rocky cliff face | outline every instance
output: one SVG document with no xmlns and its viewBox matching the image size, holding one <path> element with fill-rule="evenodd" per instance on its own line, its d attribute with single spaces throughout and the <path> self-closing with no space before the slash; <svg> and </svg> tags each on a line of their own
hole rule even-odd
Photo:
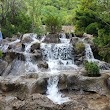
<svg viewBox="0 0 110 110">
<path fill-rule="evenodd" d="M 100 76 L 102 77 L 93 78 L 92 76 L 92 78 L 85 76 L 79 75 L 75 73 L 68 73 L 62 74 L 59 76 L 60 80 L 58 86 L 59 84 L 59 88 L 62 92 L 64 92 L 62 93 L 70 98 L 70 101 L 60 105 L 54 103 L 46 97 L 46 91 L 48 76 L 44 75 L 46 74 L 44 73 L 43 77 L 36 75 L 38 74 L 31 74 L 33 73 L 19 77 L 11 76 L 6 78 L 0 77 L 0 110 L 83 110 L 81 109 L 90 110 L 109 110 L 110 108 L 110 103 L 109 105 L 110 98 L 108 97 L 110 92 L 109 88 L 110 84 L 109 85 L 110 74 L 108 73 L 105 75 Z"/>
<path fill-rule="evenodd" d="M 110 97 L 110 71 L 101 71 L 101 76 L 99 77 L 89 77 L 84 75 L 85 71 L 83 67 L 83 63 L 85 60 L 85 47 L 82 40 L 80 38 L 76 37 L 71 38 L 71 43 L 73 47 L 74 59 L 75 64 L 76 64 L 80 67 L 74 71 L 64 71 L 59 73 L 61 74 L 57 74 L 59 79 L 58 84 L 58 88 L 64 95 L 69 97 L 70 101 L 62 104 L 60 105 L 54 103 L 50 100 L 47 98 L 47 94 L 46 94 L 48 82 L 49 77 L 53 75 L 54 78 L 55 74 L 51 74 L 47 73 L 48 68 L 49 66 L 47 63 L 43 58 L 42 52 L 40 47 L 41 45 L 41 39 L 35 39 L 36 35 L 32 34 L 27 34 L 23 35 L 20 39 L 15 38 L 9 39 L 5 39 L 2 41 L 3 57 L 0 61 L 0 110 L 83 110 L 109 110 L 110 108 L 110 103 L 109 105 L 110 100 L 109 95 Z M 53 39 L 52 40 L 50 34 L 43 42 L 51 43 L 55 43 L 55 42 L 59 43 L 58 38 L 59 40 L 59 35 L 55 35 L 53 36 L 58 36 Z M 105 62 L 101 62 L 103 63 L 99 66 L 102 68 L 106 68 L 106 69 L 110 67 L 110 65 Z M 89 40 L 87 37 L 85 42 L 89 42 L 92 47 L 93 43 L 90 38 Z M 35 68 L 39 68 L 43 71 L 35 71 Z M 30 66 L 34 67 L 31 69 L 32 70 L 27 72 L 26 70 L 30 70 Z M 28 63 L 31 62 L 30 64 Z"/>
</svg>

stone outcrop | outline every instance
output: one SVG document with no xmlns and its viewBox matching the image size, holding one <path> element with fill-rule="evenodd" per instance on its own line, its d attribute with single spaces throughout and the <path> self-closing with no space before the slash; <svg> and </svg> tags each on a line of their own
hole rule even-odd
<svg viewBox="0 0 110 110">
<path fill-rule="evenodd" d="M 48 43 L 59 43 L 60 42 L 59 39 L 60 35 L 58 34 L 48 34 L 43 42 Z"/>
<path fill-rule="evenodd" d="M 26 33 L 28 34 L 24 34 L 21 38 L 21 42 L 24 43 L 29 43 L 33 41 L 32 37 L 33 39 L 33 36 L 37 37 L 37 35 L 33 33 Z"/>
<path fill-rule="evenodd" d="M 7 62 L 0 59 L 0 77 L 2 75 L 6 68 L 7 68 L 8 64 Z"/>
<path fill-rule="evenodd" d="M 61 74 L 59 77 L 60 81 L 59 82 L 59 87 L 65 95 L 69 97 L 70 99 L 70 101 L 65 103 L 61 105 L 55 104 L 49 99 L 47 98 L 45 94 L 47 83 L 48 77 L 42 77 L 42 78 L 37 75 L 38 74 L 33 74 L 29 74 L 19 77 L 8 77 L 6 78 L 0 77 L 0 110 L 83 110 L 81 109 L 90 110 L 109 110 L 110 108 L 110 98 L 106 96 L 107 91 L 102 93 L 102 91 L 106 90 L 106 86 L 104 87 L 103 85 L 107 84 L 107 87 L 110 86 L 109 81 L 110 80 L 109 75 L 106 77 L 106 75 L 99 77 L 96 78 L 84 76 L 76 74 L 73 75 L 72 73 L 65 74 Z M 81 89 L 84 91 L 82 92 L 79 90 L 77 89 Z M 70 91 L 67 91 L 67 87 L 68 89 Z M 106 79 L 108 80 L 106 83 Z M 99 90 L 100 87 L 100 92 Z"/>
<path fill-rule="evenodd" d="M 94 92 L 103 95 L 101 94 L 106 95 L 110 95 L 110 91 L 109 86 L 110 85 L 109 82 L 110 82 L 109 80 L 110 74 L 109 76 L 107 72 L 107 75 L 106 73 L 101 75 L 100 77 L 89 77 L 81 74 L 75 73 L 76 74 L 69 73 L 71 74 L 63 74 L 59 76 L 59 83 L 58 85 L 60 90 L 67 89 L 70 91 L 72 90 L 76 90 L 80 91 L 81 90 L 90 92 Z M 108 81 L 108 85 L 107 83 Z"/>
</svg>

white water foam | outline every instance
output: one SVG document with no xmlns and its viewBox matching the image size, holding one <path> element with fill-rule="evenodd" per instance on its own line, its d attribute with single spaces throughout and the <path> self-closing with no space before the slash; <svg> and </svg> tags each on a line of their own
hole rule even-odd
<svg viewBox="0 0 110 110">
<path fill-rule="evenodd" d="M 47 97 L 53 101 L 54 103 L 58 104 L 62 104 L 71 100 L 67 97 L 66 97 L 59 91 L 57 85 L 58 87 L 58 83 L 59 79 L 58 76 L 53 76 L 49 78 L 48 83 L 47 91 L 46 94 L 47 92 Z"/>
<path fill-rule="evenodd" d="M 90 46 L 90 44 L 86 44 L 85 42 L 85 50 L 86 58 L 88 62 L 92 62 L 90 61 L 94 62 L 95 60 L 92 50 Z"/>
</svg>

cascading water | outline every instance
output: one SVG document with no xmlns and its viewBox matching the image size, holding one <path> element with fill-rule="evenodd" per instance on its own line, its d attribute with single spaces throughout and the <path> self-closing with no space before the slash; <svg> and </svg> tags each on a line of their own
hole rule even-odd
<svg viewBox="0 0 110 110">
<path fill-rule="evenodd" d="M 92 50 L 90 46 L 90 44 L 85 44 L 85 52 L 87 61 L 90 62 L 90 61 L 94 62 L 95 60 Z"/>
<path fill-rule="evenodd" d="M 26 48 L 25 46 L 25 56 L 26 64 L 25 62 L 26 72 L 38 72 L 38 67 L 36 62 L 35 65 L 32 61 L 32 59 L 30 55 L 30 49 L 32 45 L 38 42 L 39 42 L 39 40 L 35 38 L 37 37 L 33 35 L 32 38 L 33 41 L 31 43 L 27 44 L 25 44 Z"/>
<path fill-rule="evenodd" d="M 64 97 L 62 93 L 60 92 L 59 91 L 57 86 L 58 86 L 59 77 L 57 76 L 51 76 L 48 81 L 47 93 L 47 97 L 53 101 L 54 103 L 58 104 L 62 104 L 62 103 L 70 101 L 71 100 L 67 97 Z"/>
<path fill-rule="evenodd" d="M 46 60 L 49 66 L 50 74 L 51 75 L 53 75 L 49 78 L 48 82 L 47 91 L 47 97 L 53 101 L 54 103 L 61 104 L 70 100 L 69 99 L 68 97 L 63 97 L 63 96 L 59 91 L 57 86 L 58 86 L 59 79 L 58 76 L 60 71 L 72 70 L 76 70 L 77 68 L 77 67 L 74 63 L 74 56 L 73 47 L 71 43 L 70 45 L 70 39 L 66 39 L 66 38 L 65 34 L 62 34 L 62 38 L 60 38 L 61 43 L 55 44 L 53 43 L 49 44 L 43 43 L 41 44 L 41 48 L 44 60 Z"/>
<path fill-rule="evenodd" d="M 103 61 L 101 61 L 97 59 L 95 59 L 91 48 L 90 44 L 89 44 L 85 42 L 85 38 L 81 39 L 82 42 L 83 40 L 83 42 L 85 46 L 85 52 L 86 60 L 89 62 L 94 62 L 99 66 L 100 70 L 110 70 L 110 64 L 107 63 Z"/>
</svg>

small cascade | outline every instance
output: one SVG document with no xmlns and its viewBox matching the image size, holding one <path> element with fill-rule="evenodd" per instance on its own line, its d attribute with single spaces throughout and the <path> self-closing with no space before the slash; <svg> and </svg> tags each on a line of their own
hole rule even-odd
<svg viewBox="0 0 110 110">
<path fill-rule="evenodd" d="M 90 44 L 86 44 L 85 42 L 85 50 L 86 58 L 88 62 L 92 62 L 90 61 L 94 62 L 95 60 L 92 50 L 90 46 Z"/>
<path fill-rule="evenodd" d="M 42 43 L 41 46 L 43 56 L 44 60 L 46 60 L 50 68 L 53 69 L 61 70 L 68 69 L 75 69 L 77 68 L 75 64 L 74 66 L 74 59 L 73 52 L 73 48 L 71 44 L 62 43 L 58 44 L 48 44 Z"/>
<path fill-rule="evenodd" d="M 25 52 L 25 56 L 26 64 L 25 62 L 26 72 L 38 72 L 38 67 L 36 62 L 35 65 L 32 61 L 32 59 L 29 53 L 30 53 L 30 50 L 31 46 L 37 42 L 40 42 L 38 41 L 40 40 L 36 39 L 36 36 L 32 36 L 33 41 L 31 43 L 27 44 L 26 45 L 25 50 L 24 54 Z"/>
<path fill-rule="evenodd" d="M 61 41 L 61 43 L 65 43 L 69 44 L 71 39 L 67 39 L 65 34 L 63 33 L 61 33 L 60 43 Z"/>
<path fill-rule="evenodd" d="M 86 60 L 89 62 L 94 62 L 99 66 L 100 70 L 110 70 L 110 64 L 103 61 L 101 61 L 97 59 L 95 59 L 90 45 L 91 44 L 85 43 L 84 39 L 80 40 L 83 41 L 85 46 L 85 52 Z"/>
<path fill-rule="evenodd" d="M 41 42 L 43 42 L 45 40 L 46 36 L 44 34 L 40 41 Z"/>
<path fill-rule="evenodd" d="M 64 97 L 62 93 L 59 91 L 57 86 L 58 84 L 59 79 L 58 76 L 51 76 L 48 81 L 47 93 L 47 97 L 53 101 L 54 103 L 59 104 L 61 104 L 69 101 L 71 100 L 67 97 Z"/>
</svg>

